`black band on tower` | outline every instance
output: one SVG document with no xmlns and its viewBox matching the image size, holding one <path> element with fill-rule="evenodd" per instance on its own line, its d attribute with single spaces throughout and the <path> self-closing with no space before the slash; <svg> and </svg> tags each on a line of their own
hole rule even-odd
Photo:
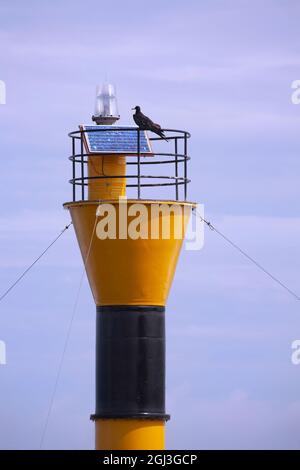
<svg viewBox="0 0 300 470">
<path fill-rule="evenodd" d="M 159 419 L 166 420 L 170 418 L 165 413 L 165 307 L 147 306 L 106 306 L 97 308 L 96 345 L 96 413 L 91 418 L 95 420 L 100 418 Z"/>
</svg>

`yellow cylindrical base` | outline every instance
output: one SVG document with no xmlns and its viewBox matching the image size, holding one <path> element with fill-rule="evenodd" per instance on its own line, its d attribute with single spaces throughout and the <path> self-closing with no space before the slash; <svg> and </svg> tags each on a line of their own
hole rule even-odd
<svg viewBox="0 0 300 470">
<path fill-rule="evenodd" d="M 165 422 L 161 420 L 135 419 L 100 419 L 95 422 L 96 450 L 165 450 Z"/>
<path fill-rule="evenodd" d="M 96 177 L 109 175 L 114 176 L 118 176 L 118 178 L 100 178 L 90 179 L 88 183 L 88 195 L 90 200 L 111 199 L 117 199 L 121 196 L 126 196 L 126 157 L 122 155 L 89 155 L 88 160 L 88 176 L 93 178 Z"/>
</svg>

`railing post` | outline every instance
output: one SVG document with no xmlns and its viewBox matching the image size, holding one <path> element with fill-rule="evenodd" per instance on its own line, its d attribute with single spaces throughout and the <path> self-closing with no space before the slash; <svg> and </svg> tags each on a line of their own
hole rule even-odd
<svg viewBox="0 0 300 470">
<path fill-rule="evenodd" d="M 84 189 L 84 170 L 83 149 L 83 131 L 81 131 L 81 166 L 81 192 L 82 200 L 86 199 L 85 198 Z"/>
<path fill-rule="evenodd" d="M 176 182 L 175 188 L 176 200 L 178 200 L 178 165 L 178 140 L 176 136 L 174 140 L 175 144 L 175 178 L 176 176 L 175 184 Z"/>
<path fill-rule="evenodd" d="M 185 131 L 184 136 L 184 200 L 188 199 L 187 198 L 187 134 Z"/>
<path fill-rule="evenodd" d="M 138 199 L 140 199 L 141 192 L 140 179 L 141 174 L 140 173 L 140 128 L 138 128 L 137 133 L 138 140 L 137 144 L 138 158 Z"/>
<path fill-rule="evenodd" d="M 73 157 L 72 164 L 72 179 L 73 181 L 72 186 L 73 184 L 72 190 L 73 198 L 73 202 L 75 202 L 76 198 L 76 189 L 75 182 L 74 180 L 76 176 L 75 165 L 75 152 L 76 154 L 75 139 L 73 135 L 72 137 L 72 159 Z"/>
</svg>

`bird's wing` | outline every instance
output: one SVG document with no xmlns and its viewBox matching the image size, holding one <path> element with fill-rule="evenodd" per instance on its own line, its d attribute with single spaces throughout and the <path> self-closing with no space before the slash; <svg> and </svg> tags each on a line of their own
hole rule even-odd
<svg viewBox="0 0 300 470">
<path fill-rule="evenodd" d="M 133 116 L 135 123 L 142 129 L 148 129 L 149 125 L 148 121 L 147 120 L 144 115 L 139 114 L 137 114 Z"/>
<path fill-rule="evenodd" d="M 152 127 L 158 130 L 162 129 L 161 128 L 161 126 L 159 124 L 152 122 Z"/>
<path fill-rule="evenodd" d="M 159 131 L 161 130 L 161 126 L 158 124 L 153 122 L 150 118 L 146 116 L 141 112 L 140 112 L 133 115 L 133 118 L 136 124 L 142 129 L 148 130 Z"/>
<path fill-rule="evenodd" d="M 139 116 L 140 121 L 143 126 L 146 127 L 151 128 L 153 125 L 154 124 L 150 118 L 146 116 L 142 113 L 140 113 Z"/>
<path fill-rule="evenodd" d="M 134 113 L 133 118 L 134 120 L 137 125 L 139 126 L 139 120 L 137 115 L 135 114 Z"/>
</svg>

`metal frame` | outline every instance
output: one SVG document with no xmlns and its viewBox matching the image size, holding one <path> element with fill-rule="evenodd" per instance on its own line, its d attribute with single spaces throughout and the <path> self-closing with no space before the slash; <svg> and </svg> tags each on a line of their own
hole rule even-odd
<svg viewBox="0 0 300 470">
<path fill-rule="evenodd" d="M 136 174 L 126 174 L 126 180 L 137 179 L 136 183 L 127 183 L 125 187 L 133 187 L 137 188 L 137 199 L 141 199 L 141 188 L 146 187 L 175 186 L 175 199 L 180 200 L 181 193 L 180 189 L 183 185 L 183 199 L 187 200 L 187 186 L 190 180 L 187 175 L 187 163 L 190 158 L 187 153 L 187 142 L 191 135 L 187 131 L 168 129 L 162 129 L 166 134 L 166 139 L 172 144 L 174 141 L 174 152 L 163 153 L 159 152 L 154 152 L 150 155 L 144 156 L 140 149 L 140 135 L 141 129 L 136 128 L 137 136 L 137 152 L 128 154 L 130 157 L 126 162 L 126 166 L 132 165 L 137 167 Z M 86 130 L 82 129 L 68 134 L 72 141 L 72 154 L 69 158 L 72 163 L 72 179 L 68 181 L 73 185 L 72 191 L 73 201 L 85 201 L 85 186 L 88 186 L 88 181 L 94 179 L 125 178 L 121 175 L 85 176 L 84 165 L 87 164 L 89 156 L 104 156 L 101 154 L 92 152 L 88 153 L 84 153 L 85 133 L 107 131 L 111 129 L 102 129 L 100 125 L 98 128 Z M 141 166 L 152 164 L 174 164 L 173 176 L 169 175 L 146 175 L 141 173 Z M 151 142 L 165 140 L 160 136 L 148 138 Z M 81 191 L 80 190 L 81 199 L 77 199 L 76 187 L 80 185 Z M 123 127 L 121 131 L 128 131 L 132 132 L 132 127 Z M 180 140 L 183 144 L 183 153 L 179 153 Z M 163 182 L 154 182 L 146 181 L 154 179 L 161 180 L 167 180 Z M 80 177 L 77 176 L 76 171 L 78 165 L 80 168 Z M 78 145 L 81 150 L 77 153 Z M 112 127 L 112 131 L 117 130 Z M 125 157 L 128 153 L 124 153 Z M 133 160 L 135 156 L 137 160 Z M 164 158 L 162 161 L 160 157 Z"/>
</svg>

